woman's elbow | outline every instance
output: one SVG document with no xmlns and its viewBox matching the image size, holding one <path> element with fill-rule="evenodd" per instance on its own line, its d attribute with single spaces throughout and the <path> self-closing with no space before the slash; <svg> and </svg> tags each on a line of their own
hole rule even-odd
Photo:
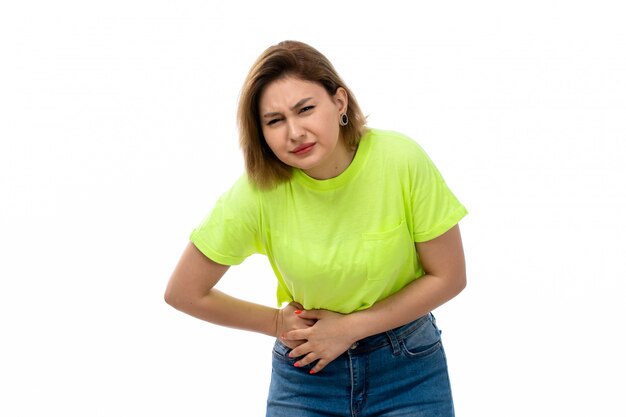
<svg viewBox="0 0 626 417">
<path fill-rule="evenodd" d="M 180 310 L 182 305 L 184 305 L 187 298 L 182 291 L 175 286 L 170 283 L 167 287 L 164 294 L 164 301 L 172 307 Z"/>
<path fill-rule="evenodd" d="M 164 294 L 164 300 L 168 305 L 173 306 L 176 302 L 176 298 L 175 294 L 169 286 L 168 286 Z"/>
<path fill-rule="evenodd" d="M 467 284 L 467 279 L 465 271 L 458 273 L 454 281 L 455 283 L 455 287 L 456 293 L 457 295 L 463 291 L 466 288 Z"/>
</svg>

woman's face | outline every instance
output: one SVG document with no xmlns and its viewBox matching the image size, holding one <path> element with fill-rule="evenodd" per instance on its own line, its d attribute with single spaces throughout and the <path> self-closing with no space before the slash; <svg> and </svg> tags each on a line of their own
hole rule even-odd
<svg viewBox="0 0 626 417">
<path fill-rule="evenodd" d="M 330 96 L 320 84 L 291 77 L 285 77 L 268 84 L 260 97 L 259 107 L 263 134 L 268 145 L 277 157 L 284 163 L 290 166 L 301 169 L 310 176 L 317 179 L 327 179 L 337 176 L 348 167 L 354 154 L 354 150 L 348 150 L 341 139 L 339 121 L 340 115 L 347 110 L 347 93 L 343 88 L 339 88 L 334 96 Z"/>
</svg>

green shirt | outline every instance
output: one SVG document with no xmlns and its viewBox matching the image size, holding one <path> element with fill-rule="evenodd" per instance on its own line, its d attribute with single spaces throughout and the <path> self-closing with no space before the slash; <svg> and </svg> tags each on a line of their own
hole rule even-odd
<svg viewBox="0 0 626 417">
<path fill-rule="evenodd" d="M 302 304 L 305 309 L 324 309 L 345 313 L 364 309 L 393 294 L 425 273 L 416 253 L 415 242 L 423 242 L 438 237 L 456 224 L 468 213 L 448 188 L 437 169 L 419 145 L 408 137 L 394 132 L 370 129 L 363 136 L 351 165 L 340 176 L 326 180 L 315 180 L 296 168 L 292 179 L 270 190 L 258 190 L 243 176 L 220 198 L 211 212 L 191 234 L 191 241 L 209 258 L 220 264 L 235 265 L 254 253 L 266 254 L 278 281 L 277 296 L 278 304 L 294 300 Z"/>
</svg>

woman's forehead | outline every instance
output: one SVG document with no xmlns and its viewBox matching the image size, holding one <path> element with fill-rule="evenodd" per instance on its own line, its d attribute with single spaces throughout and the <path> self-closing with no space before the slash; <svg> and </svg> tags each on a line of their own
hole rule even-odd
<svg viewBox="0 0 626 417">
<path fill-rule="evenodd" d="M 274 107 L 286 107 L 290 108 L 305 98 L 318 98 L 327 94 L 325 89 L 318 83 L 293 77 L 284 77 L 269 83 L 264 89 L 260 98 L 259 104 L 262 109 Z"/>
</svg>

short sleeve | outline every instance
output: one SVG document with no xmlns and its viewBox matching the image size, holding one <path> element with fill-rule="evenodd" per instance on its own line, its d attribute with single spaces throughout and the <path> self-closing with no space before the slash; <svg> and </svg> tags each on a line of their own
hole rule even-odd
<svg viewBox="0 0 626 417">
<path fill-rule="evenodd" d="M 220 197 L 213 208 L 201 223 L 192 231 L 190 239 L 201 252 L 215 262 L 225 265 L 238 265 L 251 255 L 257 253 L 264 253 L 263 246 L 260 239 L 260 213 L 258 199 L 255 191 L 246 176 L 242 176 L 231 189 Z"/>
<path fill-rule="evenodd" d="M 423 149 L 418 145 L 410 168 L 411 176 L 411 211 L 413 218 L 413 238 L 415 242 L 423 242 L 431 240 L 443 234 L 457 224 L 468 212 L 448 187 L 441 174 Z"/>
</svg>

